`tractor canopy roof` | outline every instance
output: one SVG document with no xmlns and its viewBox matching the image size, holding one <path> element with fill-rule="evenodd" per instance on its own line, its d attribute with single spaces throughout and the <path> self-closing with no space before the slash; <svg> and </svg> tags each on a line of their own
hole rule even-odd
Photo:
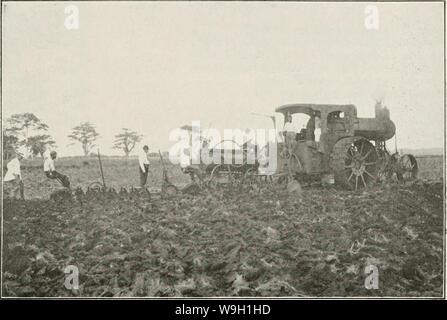
<svg viewBox="0 0 447 320">
<path fill-rule="evenodd" d="M 355 112 L 356 109 L 354 105 L 347 105 L 325 104 L 287 104 L 276 108 L 276 112 L 284 113 L 284 117 L 288 113 L 292 114 L 297 113 L 303 113 L 309 115 L 315 114 L 316 111 L 319 111 L 321 113 L 329 113 L 334 111 L 349 112 Z"/>
</svg>

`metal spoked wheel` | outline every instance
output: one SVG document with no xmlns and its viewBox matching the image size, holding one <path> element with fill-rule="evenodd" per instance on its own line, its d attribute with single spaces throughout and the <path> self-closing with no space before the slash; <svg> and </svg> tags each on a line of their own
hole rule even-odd
<svg viewBox="0 0 447 320">
<path fill-rule="evenodd" d="M 222 165 L 218 165 L 214 167 L 210 174 L 209 180 L 208 183 L 208 187 L 212 188 L 216 188 L 222 184 L 232 183 L 232 174 L 231 170 L 230 165 L 226 165 L 224 164 Z"/>
<path fill-rule="evenodd" d="M 302 167 L 301 163 L 296 154 L 292 153 L 291 154 L 288 160 L 288 165 L 289 173 L 290 175 L 294 175 L 299 172 L 302 171 Z"/>
<path fill-rule="evenodd" d="M 171 184 L 167 184 L 162 187 L 162 191 L 163 195 L 168 196 L 172 196 L 178 193 L 178 188 Z"/>
<path fill-rule="evenodd" d="M 257 184 L 257 170 L 253 168 L 248 168 L 250 169 L 246 170 L 243 176 L 242 180 L 243 184 L 250 185 Z"/>
<path fill-rule="evenodd" d="M 283 159 L 282 164 L 281 172 L 277 175 L 279 184 L 283 184 L 287 185 L 290 181 L 294 180 L 294 176 L 299 172 L 303 171 L 303 168 L 301 162 L 296 154 L 292 152 L 289 148 L 285 148 L 283 152 L 279 156 Z"/>
<path fill-rule="evenodd" d="M 364 139 L 359 139 L 349 146 L 345 154 L 344 173 L 346 178 L 345 183 L 351 188 L 355 190 L 366 188 L 370 185 L 376 182 L 380 164 L 380 160 L 377 152 L 374 146 L 368 141 Z"/>
<path fill-rule="evenodd" d="M 101 182 L 97 181 L 90 183 L 87 188 L 87 190 L 94 191 L 94 192 L 98 192 L 102 190 L 103 188 L 103 184 Z"/>
</svg>

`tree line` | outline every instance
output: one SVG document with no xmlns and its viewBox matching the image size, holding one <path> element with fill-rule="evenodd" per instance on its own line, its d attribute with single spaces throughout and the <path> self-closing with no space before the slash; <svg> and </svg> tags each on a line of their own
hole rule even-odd
<svg viewBox="0 0 447 320">
<path fill-rule="evenodd" d="M 16 150 L 20 148 L 25 148 L 31 157 L 35 157 L 42 156 L 47 148 L 57 148 L 56 142 L 48 132 L 49 126 L 32 113 L 23 113 L 13 115 L 5 121 L 3 132 L 3 154 L 4 160 L 12 157 Z M 88 122 L 84 122 L 72 128 L 68 138 L 73 142 L 69 144 L 81 144 L 84 155 L 88 156 L 96 145 L 96 141 L 100 136 L 94 125 Z M 127 157 L 130 154 L 137 144 L 142 140 L 143 136 L 137 132 L 124 127 L 115 137 L 113 148 L 122 150 Z"/>
</svg>

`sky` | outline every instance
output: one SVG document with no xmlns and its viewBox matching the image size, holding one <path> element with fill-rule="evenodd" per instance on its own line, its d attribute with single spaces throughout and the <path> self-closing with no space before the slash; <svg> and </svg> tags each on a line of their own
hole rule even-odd
<svg viewBox="0 0 447 320">
<path fill-rule="evenodd" d="M 143 144 L 148 144 L 152 151 L 170 149 L 169 134 L 173 129 L 199 120 L 203 128 L 271 128 L 271 121 L 251 113 L 272 114 L 277 106 L 293 103 L 355 104 L 359 117 L 373 117 L 375 100 L 381 98 L 389 109 L 397 131 L 398 148 L 444 148 L 444 94 L 443 3 L 377 3 L 379 28 L 371 31 L 365 27 L 365 8 L 370 3 L 227 2 L 223 3 L 177 2 L 45 2 L 3 2 L 2 57 L 2 111 L 4 120 L 15 113 L 32 112 L 50 126 L 49 133 L 56 139 L 60 156 L 83 154 L 80 145 L 68 145 L 70 129 L 82 122 L 88 121 L 94 124 L 102 137 L 97 142 L 103 154 L 120 154 L 112 148 L 114 137 L 124 126 L 144 134 Z M 79 10 L 79 28 L 71 31 L 65 27 L 66 5 L 76 5 Z M 387 145 L 395 146 L 392 139 Z"/>
</svg>

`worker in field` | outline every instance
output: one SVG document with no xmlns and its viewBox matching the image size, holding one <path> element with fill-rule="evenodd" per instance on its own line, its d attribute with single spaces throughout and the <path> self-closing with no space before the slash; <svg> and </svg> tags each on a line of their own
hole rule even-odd
<svg viewBox="0 0 447 320">
<path fill-rule="evenodd" d="M 317 151 L 322 152 L 324 152 L 324 145 L 321 141 L 322 129 L 322 123 L 321 116 L 320 112 L 316 112 L 315 117 L 315 121 L 314 119 L 315 125 L 314 132 L 314 136 L 317 148 Z"/>
<path fill-rule="evenodd" d="M 139 161 L 140 181 L 140 185 L 143 189 L 147 183 L 147 179 L 149 171 L 149 167 L 150 163 L 148 154 L 149 152 L 149 147 L 145 144 L 142 149 L 140 151 L 138 157 Z"/>
<path fill-rule="evenodd" d="M 8 162 L 7 167 L 7 171 L 5 176 L 3 180 L 4 193 L 6 194 L 8 191 L 10 197 L 16 199 L 20 195 L 21 200 L 24 200 L 24 190 L 22 178 L 21 173 L 21 160 L 23 159 L 23 155 L 21 153 L 17 152 L 15 157 L 12 160 Z"/>
<path fill-rule="evenodd" d="M 293 126 L 293 122 L 292 124 L 293 118 L 292 116 L 289 112 L 286 117 L 286 120 L 283 129 L 284 132 L 294 132 L 295 130 L 295 128 Z"/>
<path fill-rule="evenodd" d="M 44 171 L 46 176 L 50 179 L 55 179 L 59 181 L 63 187 L 68 188 L 70 188 L 70 184 L 69 179 L 67 176 L 60 173 L 55 170 L 55 166 L 54 161 L 56 160 L 57 156 L 57 152 L 55 151 L 51 151 L 49 155 L 50 156 L 46 158 L 44 162 Z"/>
<path fill-rule="evenodd" d="M 306 140 L 309 140 L 314 141 L 315 139 L 315 114 L 313 113 L 311 114 L 306 126 Z"/>
<path fill-rule="evenodd" d="M 291 154 L 295 144 L 297 132 L 297 128 L 293 125 L 293 120 L 292 116 L 289 112 L 286 117 L 286 121 L 283 128 L 283 133 L 285 141 L 285 145 L 284 143 L 285 148 L 283 152 Z"/>
<path fill-rule="evenodd" d="M 315 117 L 315 129 L 314 133 L 315 141 L 318 142 L 320 141 L 321 131 L 321 119 L 319 114 L 318 113 Z"/>
</svg>

